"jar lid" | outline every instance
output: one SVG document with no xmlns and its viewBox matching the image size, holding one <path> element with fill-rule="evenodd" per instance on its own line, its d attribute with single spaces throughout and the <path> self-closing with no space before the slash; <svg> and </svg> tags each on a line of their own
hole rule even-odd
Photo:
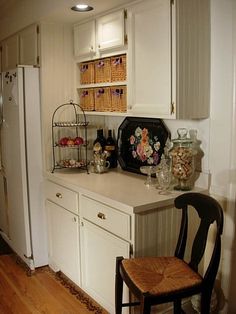
<svg viewBox="0 0 236 314">
<path fill-rule="evenodd" d="M 178 129 L 177 130 L 178 138 L 172 140 L 173 143 L 186 143 L 190 144 L 194 141 L 190 138 L 187 138 L 187 136 L 188 132 L 186 128 L 180 128 Z"/>
</svg>

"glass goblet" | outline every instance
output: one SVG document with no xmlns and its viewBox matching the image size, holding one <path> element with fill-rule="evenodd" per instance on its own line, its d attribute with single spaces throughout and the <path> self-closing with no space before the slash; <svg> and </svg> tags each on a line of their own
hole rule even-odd
<svg viewBox="0 0 236 314">
<path fill-rule="evenodd" d="M 160 168 L 157 173 L 156 173 L 159 186 L 160 191 L 159 194 L 167 194 L 171 192 L 168 192 L 168 189 L 170 185 L 172 176 L 171 177 L 171 172 L 169 167 L 162 167 L 164 168 Z"/>
<path fill-rule="evenodd" d="M 141 166 L 140 169 L 141 173 L 146 174 L 147 176 L 147 178 L 145 182 L 144 183 L 147 187 L 154 186 L 155 184 L 155 183 L 152 178 L 152 175 L 156 173 L 157 169 L 157 166 L 151 165 L 147 165 L 149 166 Z"/>
</svg>

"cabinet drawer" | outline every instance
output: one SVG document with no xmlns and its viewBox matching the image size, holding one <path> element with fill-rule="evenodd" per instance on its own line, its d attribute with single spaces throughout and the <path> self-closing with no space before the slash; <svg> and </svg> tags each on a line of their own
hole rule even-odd
<svg viewBox="0 0 236 314">
<path fill-rule="evenodd" d="M 89 198 L 82 196 L 81 199 L 81 213 L 82 217 L 91 222 L 113 233 L 114 234 L 119 236 L 127 240 L 130 240 L 131 236 L 130 232 L 131 218 L 129 215 L 122 212 L 118 210 L 104 204 Z"/>
<path fill-rule="evenodd" d="M 46 198 L 59 205 L 63 207 L 76 214 L 78 213 L 78 209 L 79 205 L 78 200 L 78 195 L 77 193 L 57 184 L 47 181 L 46 180 L 45 187 L 45 192 Z"/>
</svg>

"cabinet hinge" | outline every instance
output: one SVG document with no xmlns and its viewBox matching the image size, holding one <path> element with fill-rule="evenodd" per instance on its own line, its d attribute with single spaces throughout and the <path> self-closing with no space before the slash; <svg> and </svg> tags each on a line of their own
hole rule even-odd
<svg viewBox="0 0 236 314">
<path fill-rule="evenodd" d="M 127 10 L 125 8 L 124 13 L 124 19 L 127 19 Z"/>
<path fill-rule="evenodd" d="M 173 101 L 171 104 L 171 114 L 174 114 L 175 112 L 175 103 Z"/>
<path fill-rule="evenodd" d="M 127 44 L 128 44 L 128 38 L 127 34 L 125 34 L 124 39 L 124 43 Z"/>
<path fill-rule="evenodd" d="M 36 28 L 37 34 L 41 33 L 40 32 L 39 26 L 38 24 Z"/>
<path fill-rule="evenodd" d="M 37 62 L 38 66 L 40 62 L 40 59 L 38 55 L 37 57 Z"/>
<path fill-rule="evenodd" d="M 28 257 L 25 253 L 24 256 L 26 259 L 30 259 L 33 260 L 33 254 L 32 254 L 29 256 Z"/>
<path fill-rule="evenodd" d="M 171 0 L 171 5 L 174 5 L 174 0 Z"/>
</svg>

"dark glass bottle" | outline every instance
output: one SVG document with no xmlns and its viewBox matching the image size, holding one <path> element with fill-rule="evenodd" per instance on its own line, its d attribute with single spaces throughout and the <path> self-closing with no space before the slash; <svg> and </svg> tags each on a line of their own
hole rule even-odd
<svg viewBox="0 0 236 314">
<path fill-rule="evenodd" d="M 94 142 L 93 144 L 93 148 L 94 152 L 103 152 L 105 148 L 106 142 L 106 140 L 103 134 L 103 129 L 98 129 L 97 132 L 97 137 Z"/>
<path fill-rule="evenodd" d="M 108 155 L 107 159 L 110 163 L 110 168 L 116 168 L 117 166 L 117 156 L 116 143 L 112 136 L 112 130 L 108 130 L 108 136 L 106 140 L 105 150 L 109 153 L 109 157 Z"/>
</svg>

